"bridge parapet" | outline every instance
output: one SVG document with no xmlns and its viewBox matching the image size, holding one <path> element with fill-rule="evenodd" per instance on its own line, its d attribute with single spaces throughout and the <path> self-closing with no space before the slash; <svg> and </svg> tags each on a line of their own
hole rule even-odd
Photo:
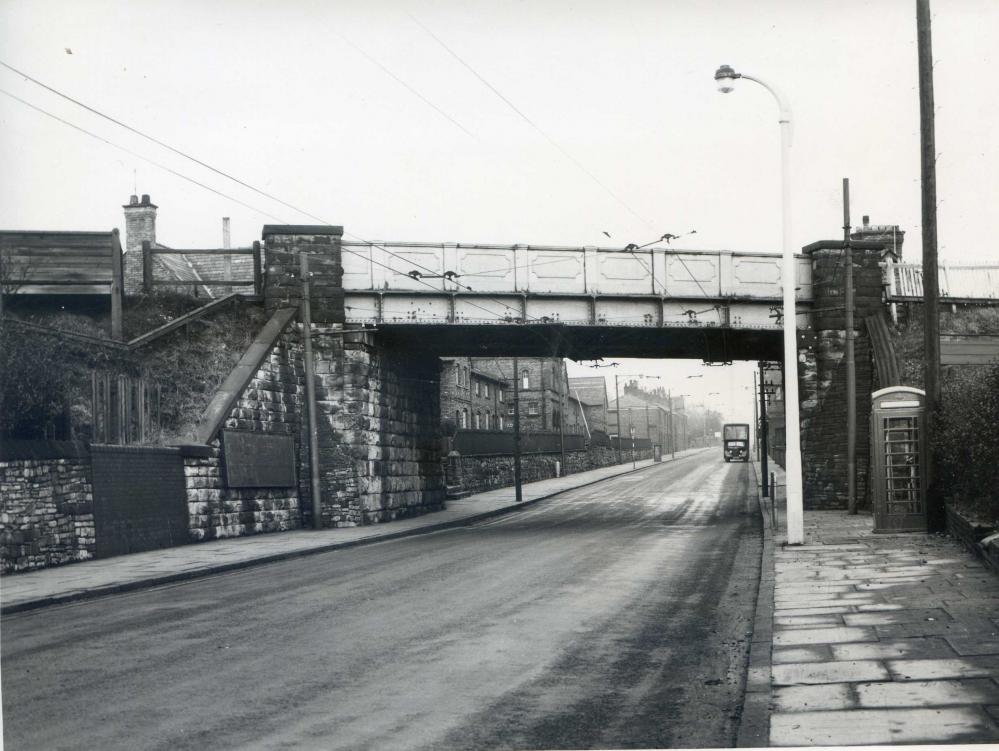
<svg viewBox="0 0 999 751">
<path fill-rule="evenodd" d="M 527 293 L 581 295 L 651 295 L 694 299 L 723 297 L 781 299 L 781 270 L 779 254 L 649 248 L 631 251 L 596 247 L 471 244 L 397 242 L 381 243 L 343 241 L 344 288 L 348 290 L 472 291 L 480 293 Z M 799 300 L 811 300 L 811 268 L 807 258 L 800 256 L 797 284 Z"/>
<path fill-rule="evenodd" d="M 590 247 L 391 242 L 342 242 L 342 258 L 348 320 L 377 323 L 498 323 L 518 321 L 548 321 L 589 325 L 684 325 L 703 323 L 690 316 L 726 307 L 725 314 L 708 316 L 711 324 L 770 328 L 776 325 L 770 308 L 782 301 L 781 259 L 779 254 L 649 248 L 632 250 Z M 803 303 L 812 301 L 812 268 L 808 257 L 798 258 L 797 296 Z M 742 302 L 740 309 L 727 310 Z"/>
</svg>

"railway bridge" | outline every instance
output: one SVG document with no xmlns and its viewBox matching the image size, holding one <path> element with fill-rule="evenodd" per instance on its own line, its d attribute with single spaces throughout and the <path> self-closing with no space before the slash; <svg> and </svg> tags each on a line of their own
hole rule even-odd
<svg viewBox="0 0 999 751">
<path fill-rule="evenodd" d="M 713 363 L 782 359 L 782 287 L 780 254 L 647 248 L 611 248 L 512 245 L 346 242 L 339 226 L 266 225 L 262 231 L 265 256 L 264 300 L 272 320 L 254 348 L 208 410 L 197 433 L 202 443 L 217 445 L 224 430 L 296 433 L 299 478 L 310 478 L 303 371 L 304 327 L 293 320 L 303 298 L 302 258 L 308 263 L 311 344 L 314 355 L 319 477 L 316 492 L 300 479 L 298 497 L 307 517 L 313 495 L 326 525 L 377 522 L 441 507 L 444 497 L 439 400 L 440 356 L 561 356 L 580 360 L 600 357 L 697 358 Z M 818 242 L 804 248 L 797 260 L 796 286 L 805 506 L 835 508 L 845 504 L 846 470 L 843 279 L 843 242 Z M 882 314 L 881 244 L 853 242 L 858 344 L 857 383 L 858 425 L 866 425 L 873 375 L 864 318 Z M 866 457 L 866 430 L 858 431 L 858 456 Z M 858 493 L 865 489 L 866 467 L 858 470 Z"/>
</svg>

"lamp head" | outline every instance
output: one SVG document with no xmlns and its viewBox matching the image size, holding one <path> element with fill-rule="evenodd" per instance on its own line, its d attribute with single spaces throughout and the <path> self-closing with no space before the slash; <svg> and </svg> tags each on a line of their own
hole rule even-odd
<svg viewBox="0 0 999 751">
<path fill-rule="evenodd" d="M 714 77 L 717 83 L 718 88 L 721 93 L 728 93 L 734 90 L 734 81 L 742 76 L 736 73 L 730 65 L 721 65 L 715 73 Z"/>
</svg>

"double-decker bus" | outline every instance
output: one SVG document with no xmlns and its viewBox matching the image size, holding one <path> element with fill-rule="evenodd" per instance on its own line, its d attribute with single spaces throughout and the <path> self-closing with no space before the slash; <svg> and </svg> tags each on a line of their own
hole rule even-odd
<svg viewBox="0 0 999 751">
<path fill-rule="evenodd" d="M 723 455 L 726 462 L 734 460 L 749 461 L 749 424 L 724 424 L 723 429 Z"/>
</svg>

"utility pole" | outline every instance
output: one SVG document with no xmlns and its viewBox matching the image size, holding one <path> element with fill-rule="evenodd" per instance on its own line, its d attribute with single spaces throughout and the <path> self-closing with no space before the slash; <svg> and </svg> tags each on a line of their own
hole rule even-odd
<svg viewBox="0 0 999 751">
<path fill-rule="evenodd" d="M 559 431 L 561 460 L 560 471 L 560 475 L 566 474 L 565 442 L 564 427 L 566 416 L 566 407 L 565 392 L 567 388 L 567 372 L 565 372 L 565 366 L 564 361 L 557 358 L 553 358 L 553 365 L 558 365 L 558 387 L 560 407 Z M 553 377 L 555 372 L 555 367 L 553 367 Z"/>
<path fill-rule="evenodd" d="M 668 422 L 670 441 L 671 458 L 675 459 L 676 447 L 676 429 L 673 408 L 671 393 L 671 389 L 667 391 L 668 407 Z"/>
<path fill-rule="evenodd" d="M 621 408 L 619 388 L 618 378 L 618 374 L 615 374 L 615 393 L 617 440 L 617 454 L 618 464 L 623 463 L 621 446 L 622 442 L 621 427 Z"/>
<path fill-rule="evenodd" d="M 519 400 L 520 385 L 519 358 L 515 356 L 513 359 L 514 381 L 514 462 L 515 500 L 518 504 L 522 502 L 521 448 L 520 419 L 520 398 Z"/>
<path fill-rule="evenodd" d="M 760 424 L 758 414 L 758 406 L 756 398 L 757 391 L 756 382 L 756 373 L 754 370 L 753 377 L 753 395 L 752 399 L 754 412 L 753 422 L 755 434 L 755 449 L 757 462 L 760 458 Z M 723 433 L 722 439 L 724 448 L 725 437 Z"/>
<path fill-rule="evenodd" d="M 310 473 L 310 482 L 312 501 L 313 529 L 322 529 L 320 476 L 319 472 L 318 437 L 315 390 L 315 372 L 311 333 L 311 309 L 308 255 L 304 253 L 299 253 L 302 296 L 301 313 L 303 329 L 306 390 L 309 439 Z"/>
<path fill-rule="evenodd" d="M 921 192 L 922 252 L 924 331 L 924 380 L 926 411 L 926 422 L 923 428 L 927 444 L 926 489 L 927 522 L 929 531 L 941 531 L 945 526 L 944 507 L 936 486 L 936 431 L 941 396 L 940 373 L 939 296 L 937 238 L 937 215 L 935 126 L 930 5 L 929 0 L 916 0 L 921 149 Z"/>
<path fill-rule="evenodd" d="M 845 312 L 845 333 L 847 445 L 847 502 L 848 514 L 857 515 L 856 481 L 856 375 L 854 341 L 854 280 L 850 219 L 849 182 L 848 178 L 843 178 L 843 197 L 845 272 L 845 288 L 844 292 Z"/>
<path fill-rule="evenodd" d="M 772 490 L 769 486 L 768 461 L 768 425 L 766 395 L 766 385 L 764 376 L 765 370 L 764 361 L 759 362 L 759 378 L 760 386 L 759 397 L 760 419 L 760 455 L 762 482 L 761 489 L 763 497 L 771 497 Z"/>
</svg>

